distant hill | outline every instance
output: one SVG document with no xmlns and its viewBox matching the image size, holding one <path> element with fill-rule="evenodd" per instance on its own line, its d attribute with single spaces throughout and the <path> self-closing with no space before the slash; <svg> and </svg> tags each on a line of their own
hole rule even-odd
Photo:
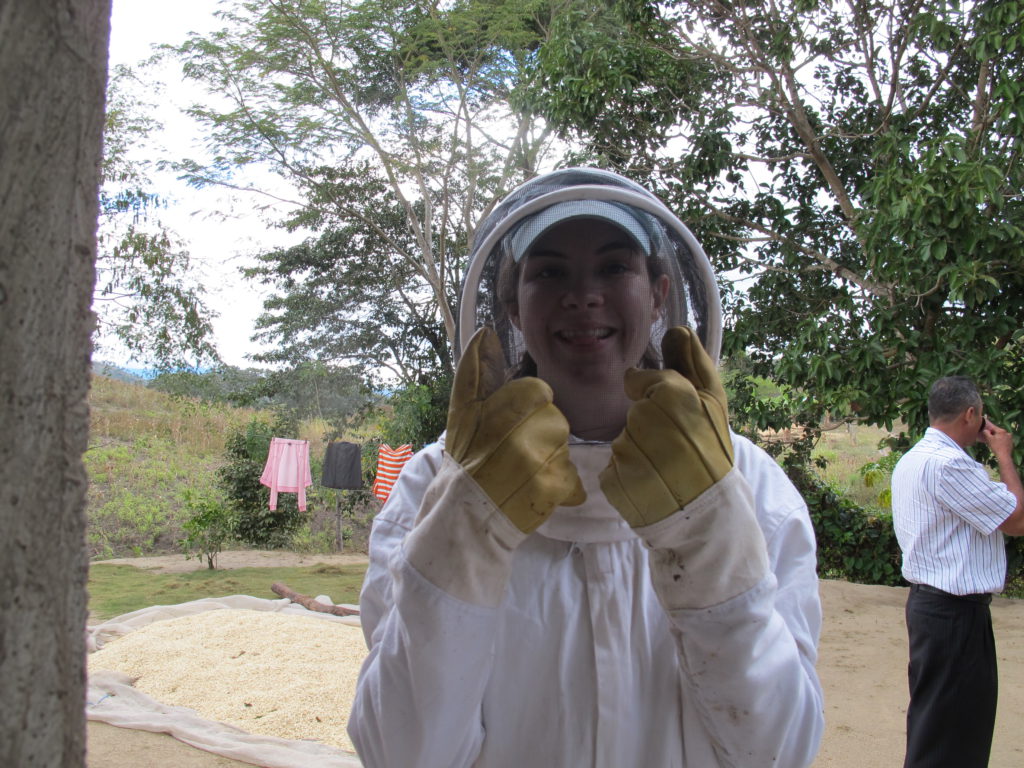
<svg viewBox="0 0 1024 768">
<path fill-rule="evenodd" d="M 149 380 L 155 377 L 156 373 L 149 369 L 134 367 L 130 368 L 103 361 L 93 360 L 92 365 L 92 370 L 94 374 L 117 380 L 135 384 L 144 384 Z"/>
</svg>

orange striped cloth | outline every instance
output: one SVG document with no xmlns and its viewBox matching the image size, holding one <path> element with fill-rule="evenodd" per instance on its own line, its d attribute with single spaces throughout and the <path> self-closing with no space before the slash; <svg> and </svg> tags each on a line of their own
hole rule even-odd
<svg viewBox="0 0 1024 768">
<path fill-rule="evenodd" d="M 386 444 L 382 444 L 379 448 L 377 474 L 372 487 L 373 494 L 383 502 L 386 501 L 404 465 L 414 455 L 411 444 L 406 444 L 393 448 Z"/>
</svg>

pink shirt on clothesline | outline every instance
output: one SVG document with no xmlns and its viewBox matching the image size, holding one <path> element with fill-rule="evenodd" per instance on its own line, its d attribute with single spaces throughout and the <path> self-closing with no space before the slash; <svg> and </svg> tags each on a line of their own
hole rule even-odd
<svg viewBox="0 0 1024 768">
<path fill-rule="evenodd" d="M 260 482 L 270 488 L 269 510 L 276 510 L 279 492 L 298 492 L 298 506 L 300 511 L 307 510 L 305 488 L 312 484 L 309 455 L 309 441 L 272 437 L 267 460 Z"/>
</svg>

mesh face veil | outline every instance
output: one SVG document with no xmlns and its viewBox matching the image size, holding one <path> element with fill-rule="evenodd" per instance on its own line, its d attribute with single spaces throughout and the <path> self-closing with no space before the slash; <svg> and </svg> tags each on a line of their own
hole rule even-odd
<svg viewBox="0 0 1024 768">
<path fill-rule="evenodd" d="M 660 367 L 659 353 L 661 337 L 670 326 L 686 325 L 694 329 L 711 358 L 717 363 L 721 344 L 721 306 L 714 274 L 705 253 L 690 231 L 659 199 L 639 185 L 616 174 L 598 169 L 570 168 L 532 179 L 511 192 L 479 226 L 462 293 L 459 316 L 459 353 L 479 326 L 493 326 L 501 341 L 509 370 L 518 370 L 527 347 L 523 332 L 512 322 L 523 261 L 530 248 L 566 221 L 587 219 L 612 225 L 627 236 L 637 253 L 643 255 L 651 278 L 666 274 L 669 291 L 650 328 L 649 345 L 641 365 Z"/>
</svg>

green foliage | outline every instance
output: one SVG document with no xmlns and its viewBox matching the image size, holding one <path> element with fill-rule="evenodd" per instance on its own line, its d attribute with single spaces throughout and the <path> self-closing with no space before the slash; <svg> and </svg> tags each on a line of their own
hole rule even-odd
<svg viewBox="0 0 1024 768">
<path fill-rule="evenodd" d="M 91 556 L 103 558 L 123 555 L 140 556 L 148 552 L 159 551 L 173 542 L 176 528 L 180 527 L 181 521 L 175 505 L 150 494 L 130 491 L 124 491 L 104 503 L 90 515 L 87 543 Z"/>
<path fill-rule="evenodd" d="M 863 508 L 819 479 L 816 473 L 798 461 L 784 462 L 783 466 L 807 503 L 817 542 L 818 568 L 820 576 L 831 578 L 841 578 L 857 583 L 897 586 L 905 583 L 901 575 L 901 553 L 893 528 L 890 514 Z"/>
<path fill-rule="evenodd" d="M 376 470 L 380 440 L 373 439 L 362 444 L 362 470 L 363 488 L 358 490 L 339 490 L 320 488 L 319 492 L 323 500 L 321 508 L 325 511 L 320 532 L 302 529 L 292 539 L 291 548 L 296 551 L 321 552 L 335 552 L 350 549 L 367 552 L 369 533 L 373 518 L 380 509 L 382 503 L 372 494 L 372 485 Z"/>
<path fill-rule="evenodd" d="M 258 265 L 245 271 L 246 276 L 274 289 L 257 323 L 258 337 L 272 345 L 272 350 L 260 356 L 261 361 L 292 363 L 310 359 L 344 361 L 367 370 L 389 370 L 403 382 L 416 382 L 449 372 L 451 351 L 436 293 L 421 289 L 420 265 L 409 259 L 396 259 L 396 247 L 406 254 L 416 253 L 416 243 L 408 232 L 407 210 L 390 194 L 386 181 L 378 178 L 371 166 L 357 168 L 350 179 L 341 179 L 345 172 L 337 171 L 329 193 L 335 199 L 356 199 L 369 206 L 374 219 L 370 227 L 364 217 L 332 225 L 318 237 L 292 247 L 260 254 Z M 445 308 L 454 313 L 457 284 L 451 279 L 443 286 Z M 464 254 L 466 244 L 459 238 L 450 246 Z M 302 222 L 323 217 L 318 212 L 300 216 Z M 417 216 L 425 215 L 421 205 L 413 206 Z"/>
<path fill-rule="evenodd" d="M 232 510 L 218 499 L 186 492 L 184 500 L 189 514 L 182 526 L 186 535 L 179 543 L 187 559 L 194 557 L 206 560 L 209 569 L 215 569 L 217 555 L 221 552 L 225 545 L 233 540 L 236 524 Z"/>
<path fill-rule="evenodd" d="M 1024 598 L 1024 541 L 1019 537 L 1008 538 L 1006 540 L 1007 572 L 1006 586 L 1004 592 L 1009 596 L 1020 598 Z"/>
<path fill-rule="evenodd" d="M 588 142 L 592 156 L 616 166 L 629 166 L 634 155 L 644 155 L 656 149 L 673 132 L 681 114 L 691 114 L 703 96 L 717 87 L 713 68 L 705 61 L 675 55 L 671 29 L 658 22 L 653 8 L 638 2 L 607 3 L 600 0 L 586 0 L 563 5 L 551 19 L 548 38 L 541 44 L 528 75 L 527 86 L 516 92 L 514 104 L 524 111 L 540 111 L 560 129 L 564 139 L 576 135 Z"/>
<path fill-rule="evenodd" d="M 142 554 L 170 549 L 181 536 L 183 493 L 189 487 L 212 488 L 214 484 L 214 461 L 197 454 L 190 447 L 166 438 L 143 435 L 130 442 L 109 440 L 88 449 L 83 457 L 90 480 L 88 515 L 87 543 L 91 557 L 110 557 Z"/>
<path fill-rule="evenodd" d="M 747 355 L 750 375 L 777 382 L 790 393 L 775 403 L 748 402 L 750 424 L 781 429 L 815 415 L 833 414 L 875 425 L 906 424 L 909 439 L 924 432 L 926 390 L 939 375 L 964 374 L 978 380 L 995 423 L 1020 433 L 1024 376 L 1020 329 L 1024 324 L 1024 256 L 1019 248 L 1024 197 L 1024 57 L 1024 4 L 1017 0 L 953 3 L 937 0 L 837 4 L 784 0 L 775 3 L 621 2 L 576 2 L 539 50 L 530 107 L 542 111 L 562 132 L 585 141 L 590 156 L 655 187 L 695 230 L 721 275 L 737 275 L 743 282 L 723 285 L 728 325 L 723 346 L 726 358 Z"/>
<path fill-rule="evenodd" d="M 297 205 L 280 225 L 316 233 L 303 244 L 265 254 L 250 275 L 275 289 L 259 324 L 262 337 L 276 349 L 265 359 L 294 364 L 311 360 L 358 366 L 371 378 L 375 369 L 387 368 L 406 385 L 449 372 L 455 336 L 455 305 L 475 222 L 504 191 L 533 172 L 551 138 L 540 120 L 513 114 L 507 103 L 547 25 L 550 3 L 533 0 L 344 3 L 337 0 L 283 0 L 274 3 L 234 0 L 220 5 L 224 28 L 204 36 L 195 34 L 168 53 L 181 61 L 184 75 L 208 88 L 211 103 L 195 105 L 189 113 L 204 125 L 216 159 L 206 164 L 186 159 L 175 166 L 192 184 L 231 184 L 235 169 L 259 164 L 294 188 Z"/>
<path fill-rule="evenodd" d="M 857 583 L 897 586 L 905 584 L 901 575 L 901 553 L 893 531 L 891 515 L 884 513 L 871 514 L 829 489 L 823 489 L 815 494 L 811 494 L 809 500 L 813 506 L 812 519 L 817 539 L 819 572 L 825 576 L 842 578 Z"/>
<path fill-rule="evenodd" d="M 336 532 L 325 528 L 317 531 L 313 531 L 311 524 L 303 523 L 292 536 L 289 545 L 291 551 L 309 554 L 327 554 L 337 552 L 344 548 L 352 541 L 354 534 L 353 527 L 346 525 L 342 530 L 342 538 L 343 546 L 339 548 Z"/>
<path fill-rule="evenodd" d="M 206 402 L 251 407 L 264 407 L 271 404 L 270 398 L 264 395 L 265 381 L 268 375 L 266 370 L 251 368 L 244 369 L 226 365 L 220 365 L 205 371 L 189 370 L 166 371 L 153 378 L 147 385 L 151 389 L 168 394 L 180 399 L 193 398 Z"/>
<path fill-rule="evenodd" d="M 387 401 L 391 408 L 391 413 L 383 419 L 380 426 L 382 442 L 395 446 L 409 443 L 416 449 L 436 440 L 446 427 L 449 400 L 452 378 L 446 375 L 426 384 L 405 387 L 392 394 Z"/>
<path fill-rule="evenodd" d="M 891 493 L 890 480 L 896 464 L 902 455 L 903 451 L 891 451 L 876 461 L 864 464 L 859 471 L 861 476 L 868 487 L 878 489 L 877 503 L 884 509 L 891 509 Z"/>
<path fill-rule="evenodd" d="M 279 494 L 276 510 L 269 510 L 270 489 L 259 482 L 268 457 L 272 437 L 296 434 L 296 424 L 280 416 L 271 424 L 255 418 L 242 429 L 236 431 L 228 437 L 226 448 L 227 464 L 218 470 L 218 482 L 235 514 L 235 532 L 239 540 L 251 546 L 262 548 L 279 548 L 287 545 L 292 535 L 305 520 L 306 514 L 298 510 L 297 496 L 292 494 Z"/>
<path fill-rule="evenodd" d="M 131 69 L 116 68 L 109 81 L 104 144 L 103 181 L 99 196 L 100 212 L 97 261 L 97 284 L 93 300 L 99 316 L 98 337 L 114 336 L 137 358 L 164 370 L 204 364 L 218 359 L 211 341 L 213 314 L 205 303 L 202 288 L 190 280 L 190 258 L 171 231 L 160 222 L 158 212 L 164 201 L 151 189 L 145 161 L 137 160 L 137 151 L 159 125 L 146 115 L 150 106 L 131 93 L 140 86 Z"/>
<path fill-rule="evenodd" d="M 164 373 L 153 379 L 148 386 L 179 398 L 197 398 L 204 402 L 238 406 L 268 408 L 287 412 L 292 420 L 320 419 L 336 426 L 335 430 L 340 434 L 343 426 L 359 415 L 369 402 L 358 375 L 350 369 L 308 362 L 283 370 L 242 369 L 229 366 L 220 366 L 205 372 L 181 371 Z"/>
<path fill-rule="evenodd" d="M 813 452 L 821 436 L 822 411 L 820 403 L 801 392 L 787 387 L 774 388 L 736 368 L 727 366 L 726 380 L 730 390 L 730 410 L 734 417 L 734 427 L 761 445 L 778 460 L 807 504 L 816 538 L 819 576 L 867 584 L 898 585 L 904 583 L 901 574 L 901 554 L 889 512 L 862 507 L 846 494 L 821 479 L 820 473 L 828 462 L 828 451 Z M 794 436 L 788 441 L 766 441 L 760 432 L 773 429 L 787 429 Z"/>
</svg>

